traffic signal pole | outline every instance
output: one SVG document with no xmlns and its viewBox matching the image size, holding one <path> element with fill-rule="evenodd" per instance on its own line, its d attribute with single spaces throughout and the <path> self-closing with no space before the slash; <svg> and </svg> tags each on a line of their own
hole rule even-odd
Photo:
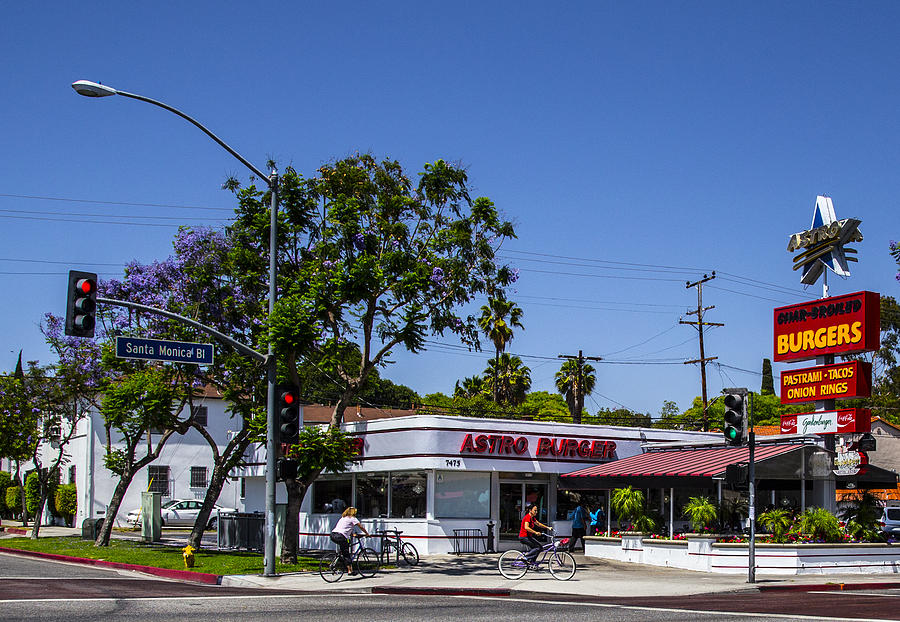
<svg viewBox="0 0 900 622">
<path fill-rule="evenodd" d="M 750 525 L 750 537 L 748 549 L 748 583 L 755 583 L 755 538 L 756 534 L 755 489 L 755 434 L 753 430 L 753 398 L 752 393 L 749 395 L 748 424 L 749 465 L 748 469 L 749 489 L 749 501 L 748 510 Z"/>
</svg>

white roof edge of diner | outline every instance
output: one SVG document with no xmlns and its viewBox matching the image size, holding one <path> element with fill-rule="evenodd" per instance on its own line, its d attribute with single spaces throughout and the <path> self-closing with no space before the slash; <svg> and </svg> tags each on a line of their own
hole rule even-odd
<svg viewBox="0 0 900 622">
<path fill-rule="evenodd" d="M 639 427 L 572 423 L 564 422 L 497 418 L 475 417 L 435 414 L 423 414 L 367 420 L 353 420 L 352 415 L 345 414 L 342 426 L 354 430 L 391 428 L 416 423 L 420 425 L 427 421 L 441 421 L 462 429 L 469 427 L 480 427 L 489 425 L 541 430 L 549 426 L 571 430 L 595 431 L 600 430 L 615 430 L 619 432 L 632 432 L 637 439 L 642 433 L 646 436 L 680 436 L 688 439 L 709 436 L 719 437 L 720 433 Z M 719 442 L 712 438 L 707 442 Z M 666 443 L 676 443 L 679 441 L 666 441 Z M 694 443 L 703 442 L 697 439 Z M 683 441 L 689 443 L 693 441 Z"/>
</svg>

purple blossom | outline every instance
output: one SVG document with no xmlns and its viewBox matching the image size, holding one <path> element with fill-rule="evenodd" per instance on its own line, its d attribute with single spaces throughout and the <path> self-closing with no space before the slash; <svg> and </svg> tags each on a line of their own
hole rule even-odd
<svg viewBox="0 0 900 622">
<path fill-rule="evenodd" d="M 510 278 L 510 283 L 514 283 L 518 281 L 519 277 L 519 272 L 518 268 L 514 268 L 516 269 L 513 269 Z"/>
<path fill-rule="evenodd" d="M 439 267 L 434 267 L 430 279 L 433 282 L 439 284 L 443 282 L 444 275 L 444 271 Z"/>
<path fill-rule="evenodd" d="M 355 248 L 359 251 L 363 251 L 365 248 L 365 237 L 363 233 L 358 233 L 353 236 L 353 244 Z"/>
</svg>

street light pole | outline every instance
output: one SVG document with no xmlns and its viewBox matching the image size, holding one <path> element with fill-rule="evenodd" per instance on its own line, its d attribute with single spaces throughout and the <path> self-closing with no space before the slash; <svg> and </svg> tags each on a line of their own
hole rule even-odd
<svg viewBox="0 0 900 622">
<path fill-rule="evenodd" d="M 217 136 L 199 122 L 181 111 L 162 102 L 143 96 L 118 90 L 108 86 L 85 80 L 73 82 L 72 87 L 78 94 L 88 97 L 102 97 L 118 95 L 152 104 L 180 116 L 201 130 L 229 153 L 243 164 L 259 178 L 267 181 L 271 196 L 270 219 L 268 315 L 272 317 L 276 296 L 276 254 L 278 190 L 279 178 L 275 169 L 268 177 Z M 276 427 L 275 404 L 276 363 L 270 334 L 265 362 L 267 381 L 267 411 L 266 442 L 267 456 L 265 477 L 266 483 L 264 565 L 264 575 L 269 576 L 275 575 L 275 432 Z"/>
</svg>

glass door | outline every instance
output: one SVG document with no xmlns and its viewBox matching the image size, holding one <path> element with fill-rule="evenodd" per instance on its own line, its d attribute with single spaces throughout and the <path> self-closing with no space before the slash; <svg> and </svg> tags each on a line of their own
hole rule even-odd
<svg viewBox="0 0 900 622">
<path fill-rule="evenodd" d="M 500 482 L 500 522 L 499 537 L 504 540 L 517 540 L 521 523 L 525 510 L 530 504 L 535 503 L 539 510 L 537 518 L 542 524 L 548 524 L 548 485 L 544 483 L 516 482 Z"/>
</svg>

